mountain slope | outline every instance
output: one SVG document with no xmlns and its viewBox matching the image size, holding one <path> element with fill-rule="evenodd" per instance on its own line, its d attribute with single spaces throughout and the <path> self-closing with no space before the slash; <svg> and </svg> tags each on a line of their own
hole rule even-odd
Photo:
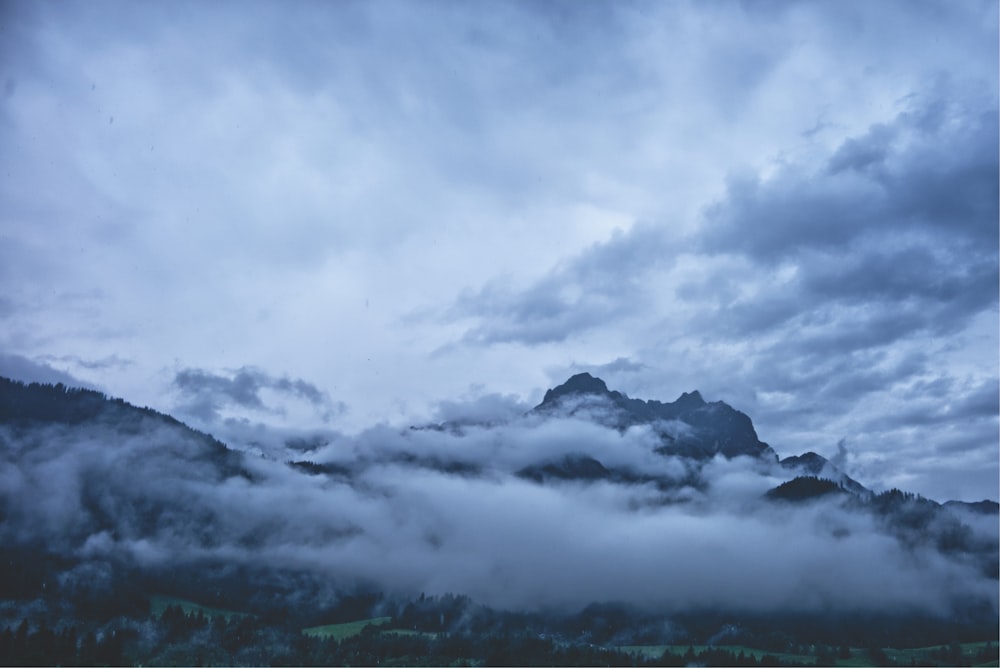
<svg viewBox="0 0 1000 668">
<path fill-rule="evenodd" d="M 164 431 L 173 437 L 167 440 L 175 446 L 164 452 L 151 452 L 147 454 L 183 458 L 211 466 L 220 480 L 235 475 L 246 475 L 241 456 L 210 435 L 194 430 L 171 416 L 146 408 L 139 408 L 120 399 L 112 399 L 99 392 L 88 389 L 34 383 L 28 384 L 0 377 L 0 427 L 5 426 L 21 434 L 45 428 L 64 432 L 68 430 L 106 429 L 123 436 Z M 41 445 L 44 441 L 36 440 L 34 445 Z M 110 444 L 118 439 L 108 439 Z"/>
<path fill-rule="evenodd" d="M 110 399 L 97 391 L 54 385 L 26 384 L 0 377 L 0 474 L 4 483 L 0 491 L 0 538 L 6 545 L 33 544 L 64 553 L 116 551 L 119 546 L 156 537 L 197 535 L 209 537 L 220 522 L 220 511 L 208 505 L 187 503 L 183 499 L 202 487 L 214 487 L 233 479 L 251 483 L 255 476 L 246 468 L 243 454 L 229 449 L 216 439 L 152 409 L 136 407 L 120 399 Z"/>
</svg>

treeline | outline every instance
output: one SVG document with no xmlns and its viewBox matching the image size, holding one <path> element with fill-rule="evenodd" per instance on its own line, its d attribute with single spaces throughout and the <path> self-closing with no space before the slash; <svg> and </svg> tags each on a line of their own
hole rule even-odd
<svg viewBox="0 0 1000 668">
<path fill-rule="evenodd" d="M 116 421 L 133 422 L 144 417 L 154 419 L 164 424 L 185 429 L 215 447 L 226 447 L 222 443 L 210 435 L 194 430 L 172 416 L 148 407 L 138 407 L 120 398 L 112 398 L 99 391 L 85 388 L 67 386 L 62 383 L 53 384 L 26 383 L 0 376 L 0 422 L 23 426 L 31 424 L 62 424 L 75 425 L 96 421 L 111 422 Z"/>
<path fill-rule="evenodd" d="M 93 631 L 80 633 L 72 626 L 54 630 L 43 624 L 31 631 L 27 620 L 23 620 L 16 630 L 6 629 L 0 634 L 0 666 L 64 666 L 68 665 L 85 666 L 107 666 L 128 665 L 132 663 L 124 654 L 125 643 L 135 633 L 122 629 L 114 629 L 99 636 Z"/>
<path fill-rule="evenodd" d="M 78 630 L 75 625 L 54 629 L 42 623 L 33 628 L 26 619 L 14 629 L 7 628 L 0 632 L 0 666 L 230 665 L 317 666 L 328 665 L 456 665 L 511 666 L 534 665 L 566 666 L 585 665 L 626 666 L 767 666 L 802 665 L 784 663 L 778 653 L 740 652 L 726 647 L 688 648 L 684 653 L 669 648 L 657 658 L 585 642 L 570 642 L 525 628 L 510 628 L 484 632 L 427 632 L 400 628 L 401 619 L 394 619 L 386 626 L 367 625 L 360 634 L 339 640 L 304 635 L 301 630 L 278 620 L 239 614 L 207 616 L 200 611 L 187 613 L 177 606 L 168 606 L 160 616 L 141 620 L 121 618 L 98 629 Z M 869 648 L 862 659 L 872 665 L 964 666 L 995 662 L 1000 655 L 994 642 L 973 653 L 966 653 L 955 643 L 893 661 L 883 649 Z M 827 646 L 800 648 L 798 654 L 811 653 L 817 665 L 834 665 L 838 659 L 856 661 L 861 657 L 844 645 L 837 649 Z"/>
<path fill-rule="evenodd" d="M 22 429 L 51 426 L 101 425 L 119 432 L 138 433 L 154 426 L 174 429 L 178 438 L 190 439 L 203 445 L 200 458 L 216 463 L 225 476 L 237 475 L 253 480 L 252 476 L 242 465 L 242 456 L 211 435 L 195 430 L 171 416 L 147 407 L 137 407 L 120 398 L 111 398 L 96 390 L 67 386 L 62 383 L 55 384 L 25 383 L 0 376 L 0 424 Z"/>
<path fill-rule="evenodd" d="M 773 488 L 764 495 L 768 498 L 776 500 L 797 501 L 819 498 L 831 494 L 848 494 L 842 483 L 838 483 L 831 480 L 814 476 L 798 476 Z"/>
<path fill-rule="evenodd" d="M 0 376 L 0 422 L 51 422 L 69 424 L 77 424 L 94 419 L 111 405 L 126 406 L 126 402 L 120 399 L 111 399 L 102 393 L 94 390 L 66 386 L 60 382 L 54 385 L 37 383 L 25 383 Z M 138 409 L 154 413 L 151 409 Z"/>
<path fill-rule="evenodd" d="M 525 666 L 532 665 L 681 666 L 693 663 L 709 666 L 783 666 L 773 654 L 757 658 L 715 647 L 679 655 L 667 651 L 658 660 L 595 645 L 561 643 L 549 637 L 524 631 L 499 632 L 486 634 L 417 633 L 367 626 L 360 634 L 340 640 L 307 636 L 297 630 L 249 616 L 210 617 L 171 606 L 159 617 L 138 625 L 122 620 L 123 627 L 78 633 L 75 627 L 54 630 L 42 625 L 32 630 L 25 619 L 16 630 L 6 629 L 0 636 L 0 666 L 78 665 L 83 666 L 151 665 L 269 665 L 276 666 L 389 665 L 435 666 L 443 665 Z"/>
</svg>

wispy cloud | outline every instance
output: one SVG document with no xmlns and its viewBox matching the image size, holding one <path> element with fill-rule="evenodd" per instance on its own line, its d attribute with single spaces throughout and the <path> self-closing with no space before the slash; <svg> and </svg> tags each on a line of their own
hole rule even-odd
<svg viewBox="0 0 1000 668">
<path fill-rule="evenodd" d="M 345 409 L 344 403 L 332 401 L 326 393 L 307 381 L 286 377 L 275 377 L 259 369 L 251 367 L 242 367 L 225 375 L 198 369 L 182 369 L 176 373 L 173 383 L 181 396 L 180 411 L 205 420 L 218 420 L 223 409 L 230 407 L 266 412 L 282 412 L 282 408 L 271 405 L 262 398 L 262 393 L 266 391 L 304 400 L 322 412 L 325 421 Z"/>
</svg>

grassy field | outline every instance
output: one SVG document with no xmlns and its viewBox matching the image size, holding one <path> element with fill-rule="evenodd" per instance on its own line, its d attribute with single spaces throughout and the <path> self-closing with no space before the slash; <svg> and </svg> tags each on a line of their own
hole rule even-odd
<svg viewBox="0 0 1000 668">
<path fill-rule="evenodd" d="M 231 610 L 211 607 L 201 605 L 192 601 L 169 596 L 159 595 L 154 595 L 150 597 L 150 605 L 152 614 L 157 617 L 162 616 L 165 609 L 169 606 L 179 606 L 184 613 L 196 615 L 200 611 L 205 617 L 214 617 L 219 616 L 224 617 L 227 621 L 232 617 L 254 616 L 249 614 Z"/>
<path fill-rule="evenodd" d="M 303 634 L 314 637 L 331 638 L 339 640 L 360 634 L 363 629 L 369 625 L 374 625 L 378 626 L 383 625 L 391 621 L 391 617 L 378 617 L 373 618 L 344 623 L 319 626 L 307 628 L 302 630 Z"/>
<path fill-rule="evenodd" d="M 758 659 L 765 654 L 771 654 L 785 663 L 805 665 L 814 663 L 817 658 L 813 655 L 807 655 L 773 652 L 737 645 L 716 645 L 715 649 L 721 649 L 737 654 L 741 651 Z M 883 650 L 888 658 L 898 665 L 909 665 L 912 660 L 918 663 L 935 651 L 947 650 L 947 645 L 902 649 L 887 648 Z M 651 658 L 658 658 L 666 651 L 679 655 L 687 653 L 689 645 L 635 645 L 617 647 L 622 651 Z M 833 665 L 844 667 L 857 667 L 874 665 L 867 649 L 851 648 L 849 658 L 837 658 Z M 981 650 L 987 647 L 989 641 L 972 643 L 964 643 L 960 645 L 964 658 L 969 661 Z M 710 647 L 703 645 L 693 645 L 694 653 L 702 652 Z M 998 666 L 998 662 L 994 660 L 981 664 L 972 664 L 984 666 Z"/>
</svg>

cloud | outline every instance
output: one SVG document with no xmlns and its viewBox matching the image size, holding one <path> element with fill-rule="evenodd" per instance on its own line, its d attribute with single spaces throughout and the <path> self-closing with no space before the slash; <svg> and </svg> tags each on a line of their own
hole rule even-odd
<svg viewBox="0 0 1000 668">
<path fill-rule="evenodd" d="M 648 308 L 650 287 L 643 280 L 650 272 L 669 263 L 672 257 L 670 240 L 663 230 L 654 225 L 638 224 L 625 233 L 617 229 L 609 241 L 596 244 L 569 260 L 558 265 L 533 284 L 522 290 L 512 290 L 507 281 L 493 280 L 476 291 L 465 291 L 444 314 L 445 321 L 478 320 L 477 324 L 466 330 L 461 342 L 476 345 L 488 345 L 504 342 L 515 342 L 528 345 L 560 341 L 612 323 L 617 323 Z"/>
<path fill-rule="evenodd" d="M 689 240 L 677 240 L 666 225 L 639 224 L 583 251 L 522 290 L 512 289 L 507 281 L 496 281 L 460 296 L 446 315 L 449 320 L 474 319 L 462 340 L 467 343 L 519 342 L 529 345 L 583 335 L 593 328 L 622 325 L 625 319 L 653 307 L 652 285 L 672 291 L 684 301 L 699 301 L 734 279 L 731 263 L 717 264 L 696 290 L 691 277 L 671 273 L 681 255 L 697 249 L 711 268 L 711 257 L 742 256 L 751 263 L 741 273 L 749 273 L 751 291 L 744 296 L 737 293 L 692 323 L 737 337 L 760 334 L 804 318 L 817 319 L 826 330 L 824 315 L 884 337 L 886 342 L 927 329 L 944 332 L 962 328 L 968 318 L 995 304 L 1000 276 L 995 255 L 999 168 L 995 152 L 982 148 L 997 144 L 996 106 L 984 111 L 964 92 L 947 88 L 913 99 L 890 125 L 878 124 L 863 137 L 846 140 L 830 159 L 833 168 L 810 172 L 808 166 L 791 164 L 763 182 L 755 174 L 732 178 L 725 197 L 707 210 L 703 226 Z M 879 155 L 884 172 L 850 167 L 849 157 L 861 151 Z M 785 275 L 784 285 L 767 286 L 761 281 L 777 268 Z M 907 137 L 890 144 L 884 137 L 889 134 Z M 685 282 L 681 286 L 662 283 L 678 277 Z"/>
<path fill-rule="evenodd" d="M 549 374 L 554 384 L 560 384 L 567 378 L 582 372 L 587 372 L 606 381 L 611 386 L 619 386 L 622 378 L 649 369 L 648 365 L 636 361 L 628 357 L 621 356 L 602 364 L 590 364 L 574 363 L 564 367 L 557 367 L 550 370 Z"/>
<path fill-rule="evenodd" d="M 182 397 L 181 411 L 203 420 L 214 421 L 219 419 L 223 409 L 231 407 L 263 412 L 282 412 L 285 408 L 270 406 L 262 397 L 262 392 L 271 391 L 279 395 L 303 400 L 315 408 L 322 411 L 325 421 L 346 409 L 342 403 L 332 401 L 326 393 L 304 380 L 272 376 L 261 370 L 253 367 L 241 367 L 226 376 L 199 369 L 182 369 L 175 374 L 173 384 Z"/>
<path fill-rule="evenodd" d="M 664 612 L 720 608 L 734 612 L 803 611 L 921 611 L 938 614 L 960 600 L 984 601 L 996 609 L 996 583 L 982 576 L 975 562 L 947 557 L 928 544 L 906 544 L 891 536 L 873 516 L 828 502 L 796 507 L 765 503 L 761 494 L 788 474 L 775 467 L 743 458 L 711 460 L 696 470 L 703 484 L 669 491 L 648 483 L 565 481 L 540 485 L 515 474 L 526 464 L 551 461 L 572 452 L 595 457 L 609 467 L 624 467 L 681 480 L 693 472 L 688 463 L 653 453 L 657 435 L 642 427 L 619 431 L 576 418 L 525 415 L 491 428 L 468 426 L 460 430 L 395 430 L 382 426 L 352 437 L 339 435 L 311 454 L 318 463 L 343 465 L 331 475 L 303 472 L 267 458 L 240 457 L 243 476 L 208 454 L 206 444 L 178 425 L 146 419 L 140 432 L 109 420 L 76 429 L 1 430 L 5 447 L 0 465 L 5 515 L 0 531 L 7 545 L 35 541 L 84 561 L 129 559 L 150 568 L 172 568 L 219 559 L 230 565 L 282 570 L 342 584 L 364 582 L 395 594 L 464 593 L 483 603 L 504 608 L 577 610 L 595 601 L 624 601 Z M 476 469 L 450 470 L 441 464 L 462 460 Z M 991 533 L 977 524 L 972 530 L 990 547 Z"/>
<path fill-rule="evenodd" d="M 725 198 L 707 211 L 708 224 L 701 240 L 708 252 L 737 252 L 770 263 L 793 258 L 808 250 L 847 252 L 855 241 L 866 240 L 907 241 L 928 234 L 946 243 L 946 249 L 983 250 L 996 246 L 997 190 L 997 155 L 986 148 L 997 142 L 996 100 L 983 100 L 977 94 L 954 86 L 942 85 L 923 92 L 908 101 L 908 107 L 888 123 L 875 124 L 864 136 L 847 139 L 820 170 L 791 164 L 764 182 L 756 175 L 741 175 L 730 180 Z"/>
<path fill-rule="evenodd" d="M 72 364 L 81 368 L 89 370 L 97 370 L 109 368 L 125 368 L 135 363 L 132 360 L 124 359 L 117 355 L 113 354 L 97 359 L 85 359 L 75 355 L 49 356 L 42 356 L 47 361 L 54 361 Z"/>
<path fill-rule="evenodd" d="M 67 386 L 92 388 L 90 384 L 77 378 L 66 372 L 53 368 L 43 361 L 34 361 L 20 355 L 5 353 L 0 353 L 0 376 L 27 383 L 46 383 L 50 384 L 61 383 Z"/>
<path fill-rule="evenodd" d="M 527 412 L 532 407 L 525 403 L 516 395 L 502 395 L 494 393 L 477 395 L 465 401 L 455 401 L 447 400 L 439 402 L 434 414 L 436 420 L 454 423 L 472 423 L 489 424 L 495 422 L 506 422 Z"/>
</svg>

